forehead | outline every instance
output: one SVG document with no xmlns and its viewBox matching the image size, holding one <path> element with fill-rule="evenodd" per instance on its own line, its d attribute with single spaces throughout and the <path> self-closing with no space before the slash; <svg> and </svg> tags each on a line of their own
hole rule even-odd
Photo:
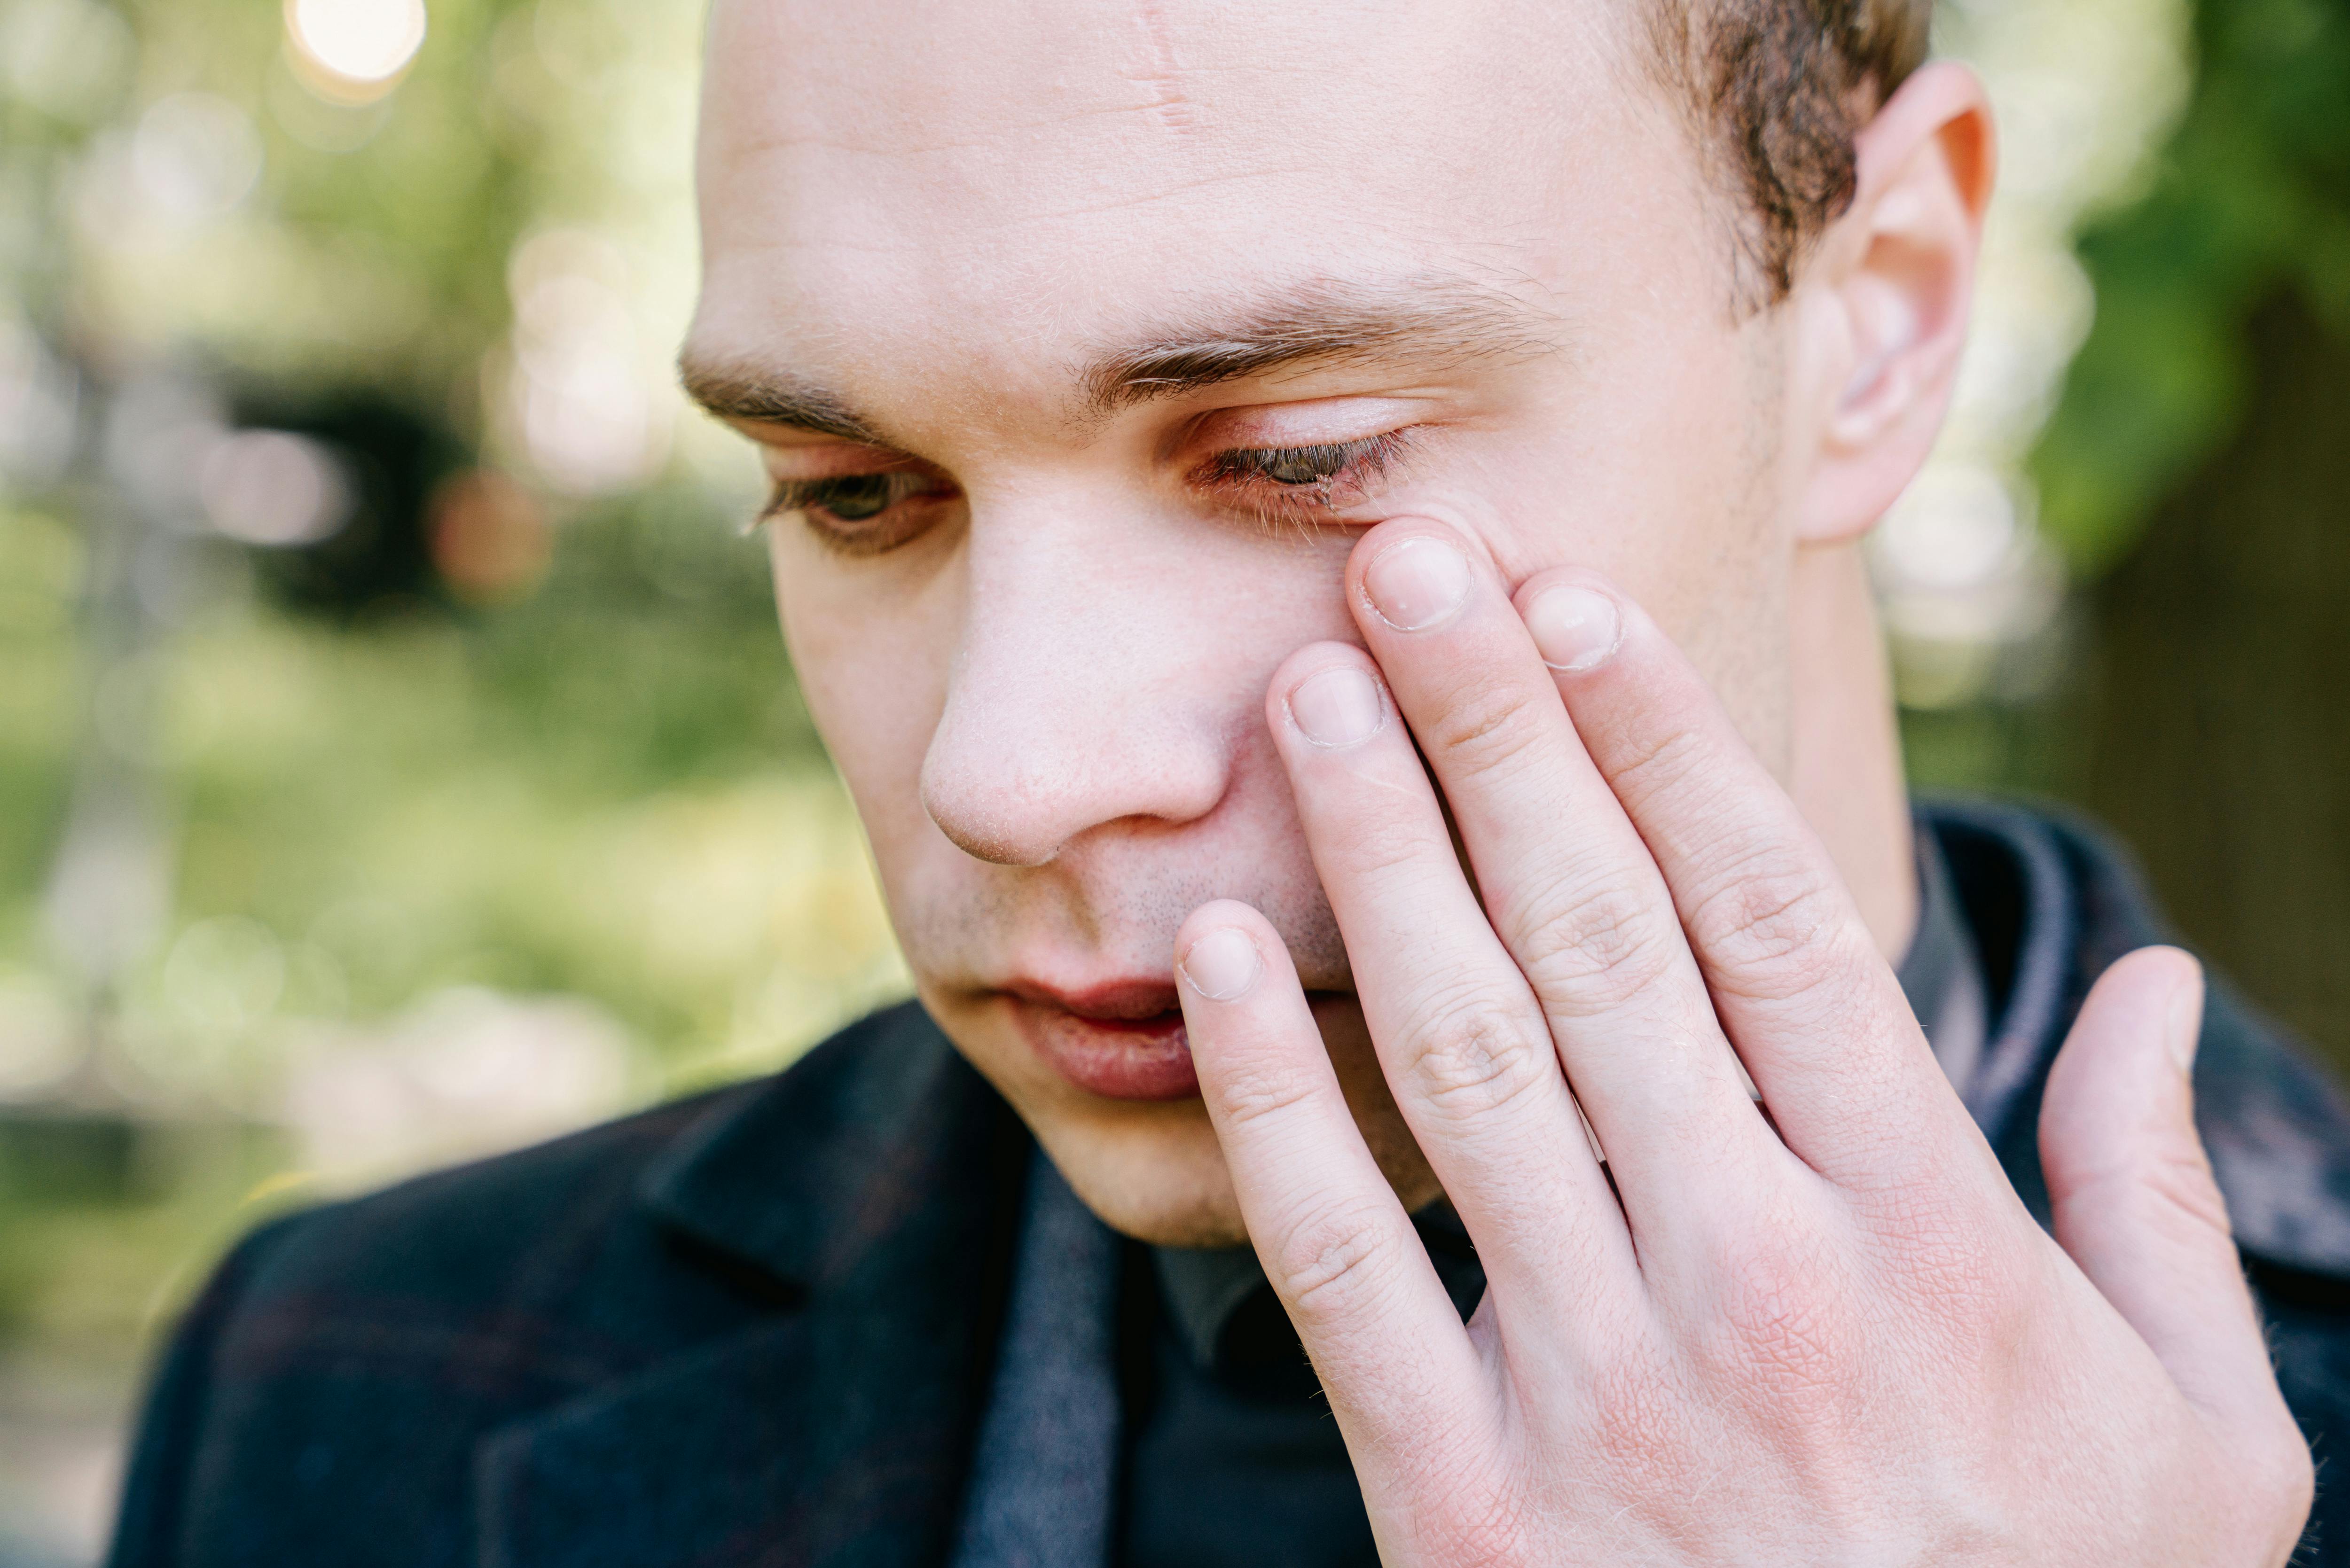
<svg viewBox="0 0 2350 1568">
<path fill-rule="evenodd" d="M 1641 198 L 1641 171 L 1669 119 L 1635 85 L 1617 0 L 1480 5 L 1453 0 L 1345 4 L 941 0 L 718 0 L 711 28 L 700 161 L 706 290 L 694 337 L 701 352 L 781 360 L 859 379 L 920 361 L 937 398 L 939 366 L 1000 394 L 1038 379 L 1086 345 L 1215 304 L 1221 296 L 1367 276 L 1454 275 L 1541 290 Z"/>
</svg>

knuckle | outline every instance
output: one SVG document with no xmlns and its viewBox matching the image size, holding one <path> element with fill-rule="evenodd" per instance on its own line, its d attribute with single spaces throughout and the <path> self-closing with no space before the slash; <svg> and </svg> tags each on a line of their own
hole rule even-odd
<svg viewBox="0 0 2350 1568">
<path fill-rule="evenodd" d="M 1696 1484 L 1695 1458 L 1682 1427 L 1686 1412 L 1694 1407 L 1678 1379 L 1647 1355 L 1630 1354 L 1615 1356 L 1591 1368 L 1590 1406 L 1583 1441 L 1593 1462 L 1602 1472 L 1639 1496 L 1684 1496 Z"/>
<path fill-rule="evenodd" d="M 1694 779 L 1705 775 L 1708 749 L 1702 734 L 1692 727 L 1676 724 L 1666 728 L 1639 751 L 1622 761 L 1608 775 L 1608 781 L 1627 809 L 1637 814 L 1659 794 L 1681 792 Z"/>
<path fill-rule="evenodd" d="M 1340 831 L 1326 835 L 1316 852 L 1331 854 L 1347 877 L 1374 880 L 1428 861 L 1440 846 L 1430 837 L 1425 811 L 1412 809 L 1426 801 L 1412 802 L 1388 793 L 1366 791 L 1351 798 Z M 1444 863 L 1453 861 L 1449 843 L 1440 846 Z"/>
<path fill-rule="evenodd" d="M 1471 686 L 1428 729 L 1423 740 L 1433 757 L 1441 755 L 1454 771 L 1481 774 L 1503 768 L 1525 753 L 1540 734 L 1530 693 L 1513 686 Z"/>
<path fill-rule="evenodd" d="M 2054 1169 L 2063 1187 L 2061 1205 L 2069 1210 L 2100 1210 L 2128 1218 L 2139 1228 L 2157 1235 L 2183 1237 L 2205 1233 L 2230 1237 L 2232 1226 L 2207 1155 L 2199 1139 L 2163 1137 L 2154 1147 L 2116 1152 L 2093 1162 L 2061 1156 Z"/>
<path fill-rule="evenodd" d="M 1531 1554 L 1534 1543 L 1524 1501 L 1514 1490 L 1492 1489 L 1482 1496 L 1471 1495 L 1461 1504 L 1445 1511 L 1428 1532 L 1429 1560 L 1470 1568 L 1529 1568 L 1541 1560 Z"/>
<path fill-rule="evenodd" d="M 1286 1065 L 1258 1062 L 1228 1065 L 1221 1075 L 1216 1093 L 1231 1129 L 1249 1129 L 1276 1122 L 1307 1103 L 1316 1090 L 1311 1078 L 1286 1069 Z"/>
<path fill-rule="evenodd" d="M 1388 1227 L 1376 1205 L 1359 1199 L 1334 1202 L 1309 1212 L 1288 1230 L 1274 1252 L 1292 1312 L 1310 1321 L 1328 1321 L 1354 1314 L 1385 1288 L 1383 1260 L 1387 1255 Z"/>
<path fill-rule="evenodd" d="M 1426 1103 L 1449 1115 L 1464 1117 L 1485 1115 L 1508 1106 L 1556 1074 L 1554 1045 L 1547 1034 L 1511 1010 L 1479 996 L 1433 1007 L 1430 1021 L 1419 1031 L 1410 1060 L 1411 1077 Z"/>
<path fill-rule="evenodd" d="M 1659 981 L 1676 962 L 1678 932 L 1669 929 L 1649 888 L 1627 874 L 1605 878 L 1556 896 L 1556 912 L 1533 922 L 1516 945 L 1518 962 L 1547 1002 L 1573 1017 L 1612 1012 Z"/>
<path fill-rule="evenodd" d="M 2225 1236 L 2231 1234 L 2231 1224 L 2223 1198 L 2199 1138 L 2165 1138 L 2139 1174 L 2138 1187 L 2147 1199 L 2178 1220 Z"/>
<path fill-rule="evenodd" d="M 1836 1266 L 1821 1247 L 1783 1236 L 1753 1238 L 1728 1247 L 1719 1278 L 1711 1327 L 1701 1352 L 1730 1384 L 1773 1409 L 1779 1420 L 1802 1420 L 1805 1411 L 1822 1417 L 1839 1406 L 1849 1380 L 1845 1375 L 1853 1331 L 1839 1303 Z"/>
<path fill-rule="evenodd" d="M 2245 1490 L 2249 1500 L 2261 1517 L 2280 1520 L 2291 1515 L 2296 1524 L 2308 1512 L 2314 1495 L 2315 1468 L 2307 1442 L 2289 1415 L 2280 1410 L 2271 1428 L 2252 1443 Z"/>
<path fill-rule="evenodd" d="M 1853 923 L 1837 892 L 1808 867 L 1777 852 L 1733 868 L 1693 904 L 1688 923 L 1693 942 L 1721 986 L 1755 1000 L 1788 1001 L 1846 973 L 1854 961 Z"/>
<path fill-rule="evenodd" d="M 1855 1218 L 1873 1223 L 1879 1233 L 1899 1237 L 1907 1225 L 1950 1222 L 1933 1217 L 1963 1210 L 1966 1221 L 1995 1231 L 2006 1225 L 2005 1210 L 1993 1213 L 1984 1204 L 2003 1202 L 2011 1183 L 1988 1180 L 1996 1168 L 1990 1150 L 1963 1135 L 1952 1142 L 1920 1136 L 1918 1129 L 1955 1122 L 1946 1078 L 1913 1076 L 1878 1087 L 1875 1116 L 1852 1118 L 1851 1137 L 1841 1157 L 1821 1171 L 1845 1192 Z M 1825 1035 L 1831 1025 L 1844 1039 L 1897 1028 L 1916 1028 L 1913 1017 L 1873 1005 L 1843 1008 L 1820 1031 Z"/>
<path fill-rule="evenodd" d="M 2283 1563 L 2301 1540 L 2316 1496 L 2316 1469 L 2308 1442 L 2281 1400 L 2273 1416 L 2252 1433 L 2238 1433 L 2230 1462 L 2224 1467 L 2229 1478 L 2230 1518 L 2235 1529 L 2269 1548 L 2262 1562 Z"/>
<path fill-rule="evenodd" d="M 1929 1325 L 1942 1354 L 1954 1365 L 1977 1365 L 2027 1338 L 2036 1301 L 2035 1272 L 2054 1244 L 2037 1237 L 2021 1249 L 2009 1241 L 2010 1217 L 1995 1198 L 1954 1196 L 1952 1180 L 1929 1177 L 1846 1194 L 1850 1215 L 1869 1239 L 1871 1292 L 1887 1325 L 1912 1329 Z"/>
<path fill-rule="evenodd" d="M 2016 1261 L 1989 1242 L 1985 1231 L 1967 1221 L 1918 1205 L 1913 1218 L 1890 1232 L 1902 1242 L 1887 1293 L 1912 1317 L 1942 1324 L 1946 1333 L 1991 1344 L 1999 1344 L 2030 1298 L 2018 1288 L 2022 1282 Z"/>
<path fill-rule="evenodd" d="M 2266 1468 L 2265 1487 L 2269 1514 L 2282 1530 L 2288 1541 L 2297 1539 L 2314 1507 L 2316 1481 L 2315 1467 L 2308 1443 L 2289 1417 L 2282 1419 L 2276 1457 Z"/>
</svg>

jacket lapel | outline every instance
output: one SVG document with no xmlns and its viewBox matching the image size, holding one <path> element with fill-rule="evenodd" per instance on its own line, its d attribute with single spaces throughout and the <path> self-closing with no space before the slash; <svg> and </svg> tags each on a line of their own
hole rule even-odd
<svg viewBox="0 0 2350 1568">
<path fill-rule="evenodd" d="M 2350 1117 L 2334 1085 L 2226 987 L 2212 985 L 2196 1067 L 2197 1116 L 2241 1249 L 2261 1259 L 2306 1272 L 2350 1277 Z"/>
<path fill-rule="evenodd" d="M 911 1005 L 859 1024 L 760 1095 L 713 1113 L 649 1173 L 640 1198 L 660 1221 L 691 1241 L 803 1296 L 800 1309 L 490 1435 L 475 1455 L 481 1561 L 487 1568 L 726 1568 L 814 1564 L 908 1565 L 941 1561 L 951 1541 L 994 1341 L 1026 1142 L 1016 1118 Z"/>
<path fill-rule="evenodd" d="M 1973 931 L 2002 1003 L 1982 1066 L 1965 1096 L 2024 1199 L 2045 1222 L 2048 1204 L 2036 1147 L 2039 1112 L 2048 1071 L 2091 984 L 2113 961 L 2137 948 L 2179 940 L 2162 920 L 2127 855 L 2095 826 L 2067 815 L 1983 803 L 1942 800 L 1923 808 L 1955 870 Z M 2336 1086 L 2288 1035 L 2216 981 L 2210 987 L 2196 1065 L 2197 1118 L 2241 1251 L 2256 1259 L 2312 1273 L 2350 1278 L 2350 1115 Z"/>
</svg>

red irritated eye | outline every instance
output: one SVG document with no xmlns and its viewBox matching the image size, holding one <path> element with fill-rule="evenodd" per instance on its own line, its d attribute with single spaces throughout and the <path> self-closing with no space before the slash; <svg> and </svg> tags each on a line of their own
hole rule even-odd
<svg viewBox="0 0 2350 1568">
<path fill-rule="evenodd" d="M 1270 515 L 1278 511 L 1297 511 L 1304 521 L 1307 513 L 1325 514 L 1366 501 L 1403 452 L 1409 440 L 1399 430 L 1346 442 L 1317 443 L 1286 447 L 1229 450 L 1215 454 L 1203 464 L 1194 481 L 1252 511 Z"/>
<path fill-rule="evenodd" d="M 1193 472 L 1192 483 L 1253 519 L 1286 528 L 1330 523 L 1334 513 L 1367 501 L 1409 445 L 1407 431 L 1394 431 L 1347 441 L 1226 450 L 1211 455 Z M 827 549 L 847 556 L 875 556 L 895 548 L 923 534 L 958 491 L 951 482 L 931 471 L 898 467 L 870 472 L 778 480 L 761 522 L 794 514 Z"/>
</svg>

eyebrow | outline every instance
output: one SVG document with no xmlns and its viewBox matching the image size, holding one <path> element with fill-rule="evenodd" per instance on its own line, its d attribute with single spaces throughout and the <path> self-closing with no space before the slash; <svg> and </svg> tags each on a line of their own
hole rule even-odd
<svg viewBox="0 0 2350 1568">
<path fill-rule="evenodd" d="M 1443 369 L 1479 359 L 1517 360 L 1555 351 L 1557 319 L 1498 289 L 1451 277 L 1426 277 L 1372 287 L 1326 281 L 1295 287 L 1220 317 L 1205 312 L 1133 342 L 1096 352 L 1076 378 L 1087 412 L 1096 417 L 1149 401 L 1182 397 L 1220 384 L 1313 367 L 1376 360 Z M 690 398 L 720 420 L 784 425 L 883 448 L 894 444 L 842 398 L 788 369 L 700 358 L 690 348 L 680 360 L 681 379 Z"/>
<path fill-rule="evenodd" d="M 681 357 L 679 370 L 683 389 L 693 401 L 721 421 L 783 424 L 861 444 L 889 446 L 873 425 L 837 395 L 789 371 L 700 358 L 690 348 Z"/>
<path fill-rule="evenodd" d="M 1481 358 L 1518 359 L 1555 351 L 1556 321 L 1506 293 L 1453 277 L 1427 277 L 1374 287 L 1332 282 L 1311 284 L 1253 305 L 1233 317 L 1184 324 L 1137 345 L 1098 356 L 1082 378 L 1088 403 L 1099 414 L 1149 400 L 1183 396 L 1225 382 L 1310 367 L 1352 362 L 1404 361 L 1429 367 L 1449 367 Z"/>
</svg>

